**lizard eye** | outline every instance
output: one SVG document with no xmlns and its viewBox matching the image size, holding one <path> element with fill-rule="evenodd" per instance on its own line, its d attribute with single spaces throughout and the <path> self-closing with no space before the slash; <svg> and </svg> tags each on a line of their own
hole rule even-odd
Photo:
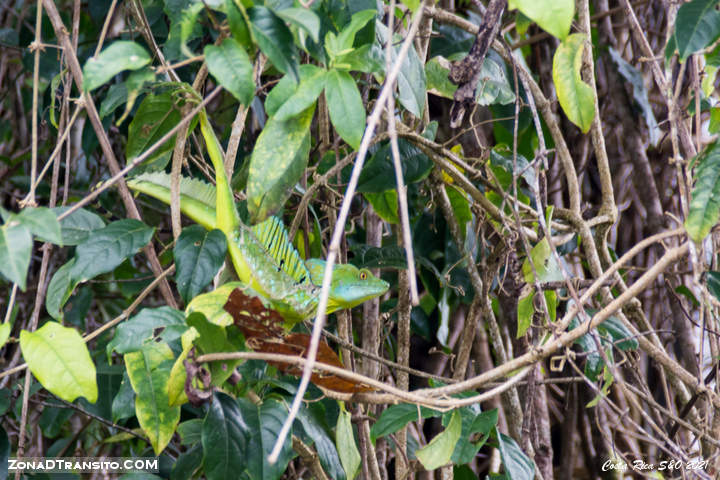
<svg viewBox="0 0 720 480">
<path fill-rule="evenodd" d="M 361 280 L 366 280 L 367 278 L 367 273 L 364 271 L 360 272 L 360 276 L 359 274 Z"/>
</svg>

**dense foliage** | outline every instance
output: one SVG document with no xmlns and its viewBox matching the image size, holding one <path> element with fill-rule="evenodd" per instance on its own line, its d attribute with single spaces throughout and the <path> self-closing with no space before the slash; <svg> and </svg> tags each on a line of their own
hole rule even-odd
<svg viewBox="0 0 720 480">
<path fill-rule="evenodd" d="M 412 1 L 340 0 L 43 0 L 0 3 L 0 332 L 0 457 L 160 457 L 160 471 L 146 478 L 508 478 L 621 478 L 624 468 L 660 478 L 716 478 L 720 469 L 719 311 L 720 109 L 716 78 L 720 62 L 718 0 L 650 2 L 567 0 Z M 385 279 L 391 290 L 354 308 L 289 321 L 280 298 L 244 284 L 231 248 L 239 238 L 221 228 L 236 209 L 221 207 L 225 166 L 242 229 L 278 217 L 292 241 L 268 256 L 271 271 L 287 272 L 323 306 L 322 268 L 310 258 L 358 266 L 362 280 Z M 300 380 L 314 330 L 324 332 L 307 393 Z M 141 182 L 163 184 L 160 195 L 142 189 Z M 6 462 L 0 460 L 0 478 L 8 475 Z"/>
</svg>

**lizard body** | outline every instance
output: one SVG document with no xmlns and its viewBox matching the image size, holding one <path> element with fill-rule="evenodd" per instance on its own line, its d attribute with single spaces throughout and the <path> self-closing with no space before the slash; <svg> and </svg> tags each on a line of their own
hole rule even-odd
<svg viewBox="0 0 720 480">
<path fill-rule="evenodd" d="M 226 235 L 229 255 L 239 279 L 264 298 L 291 324 L 315 315 L 326 261 L 319 259 L 309 259 L 304 263 L 288 237 L 285 227 L 277 217 L 271 217 L 252 227 L 244 225 L 240 219 L 223 165 L 220 146 L 205 113 L 201 110 L 199 122 L 216 175 L 216 187 L 195 179 L 182 178 L 179 186 L 181 212 L 207 229 L 218 228 Z M 359 269 L 349 263 L 334 266 L 327 313 L 346 308 L 351 308 L 386 292 L 390 285 L 376 277 L 366 269 Z M 128 186 L 134 190 L 156 198 L 165 203 L 170 204 L 170 176 L 162 172 L 143 174 L 128 181 Z"/>
</svg>

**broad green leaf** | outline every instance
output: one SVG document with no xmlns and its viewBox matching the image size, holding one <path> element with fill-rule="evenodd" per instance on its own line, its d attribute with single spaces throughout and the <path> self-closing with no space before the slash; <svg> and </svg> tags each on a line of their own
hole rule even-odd
<svg viewBox="0 0 720 480">
<path fill-rule="evenodd" d="M 352 264 L 359 268 L 390 268 L 403 269 L 407 268 L 407 264 L 406 253 L 403 247 L 395 245 L 380 247 L 376 247 L 364 244 L 351 247 L 354 255 L 351 260 Z"/>
<path fill-rule="evenodd" d="M 204 50 L 205 58 L 209 71 L 220 85 L 232 93 L 239 102 L 248 107 L 254 96 L 255 88 L 253 77 L 253 65 L 244 48 L 235 40 L 227 37 L 220 46 L 207 45 Z"/>
<path fill-rule="evenodd" d="M 23 292 L 25 292 L 27 272 L 30 262 L 33 243 L 32 235 L 28 229 L 16 219 L 11 219 L 0 227 L 0 273 L 10 281 L 17 284 Z"/>
<path fill-rule="evenodd" d="M 61 432 L 61 428 L 74 413 L 72 410 L 64 408 L 50 407 L 46 407 L 43 411 L 38 422 L 38 425 L 46 438 L 56 438 Z"/>
<path fill-rule="evenodd" d="M 385 143 L 374 151 L 371 157 L 364 166 L 358 181 L 357 192 L 362 193 L 379 193 L 397 188 L 397 184 L 391 151 L 389 143 Z M 398 145 L 404 182 L 407 185 L 426 179 L 433 167 L 433 162 L 420 150 L 409 142 L 403 139 L 398 139 Z"/>
<path fill-rule="evenodd" d="M 531 256 L 535 270 L 538 276 L 537 281 L 542 283 L 558 281 L 562 281 L 563 277 L 561 268 L 552 254 L 547 238 L 543 238 L 531 251 Z M 534 283 L 534 276 L 533 271 L 528 259 L 525 259 L 522 266 L 523 275 L 526 282 L 530 283 Z"/>
<path fill-rule="evenodd" d="M 348 24 L 344 26 L 337 37 L 340 48 L 344 50 L 352 48 L 356 35 L 367 23 L 376 18 L 377 14 L 377 9 L 369 9 L 356 12 L 352 15 L 351 20 Z"/>
<path fill-rule="evenodd" d="M 449 463 L 456 445 L 460 437 L 462 426 L 461 415 L 459 411 L 455 410 L 452 415 L 450 422 L 444 431 L 433 438 L 426 446 L 421 449 L 416 451 L 416 456 L 426 470 L 433 470 Z"/>
<path fill-rule="evenodd" d="M 47 289 L 45 305 L 49 315 L 58 321 L 62 321 L 64 316 L 63 308 L 77 286 L 78 282 L 72 279 L 71 272 L 76 259 L 72 258 L 57 270 L 50 281 Z"/>
<path fill-rule="evenodd" d="M 194 329 L 194 337 L 192 342 L 198 349 L 200 353 L 233 352 L 240 350 L 244 348 L 244 343 L 240 341 L 238 337 L 231 336 L 229 340 L 224 328 L 208 321 L 202 314 L 195 312 L 187 316 L 186 323 Z M 208 364 L 214 386 L 221 386 L 234 370 L 242 362 L 239 358 L 234 360 L 222 360 L 211 362 Z"/>
<path fill-rule="evenodd" d="M 199 225 L 193 225 L 182 230 L 174 248 L 174 256 L 176 263 L 176 273 L 175 277 L 179 293 L 186 303 L 200 293 L 212 280 L 224 262 L 227 250 L 227 242 L 225 236 L 221 231 L 216 229 L 208 231 Z"/>
<path fill-rule="evenodd" d="M 427 83 L 427 89 L 429 93 L 449 99 L 453 99 L 458 86 L 452 83 L 448 78 L 450 62 L 442 56 L 435 56 L 425 64 L 425 72 Z"/>
<path fill-rule="evenodd" d="M 72 278 L 82 282 L 101 274 L 112 271 L 128 257 L 136 253 L 149 242 L 155 230 L 136 219 L 125 219 L 114 222 L 103 228 L 91 232 L 87 241 L 79 245 L 76 250 L 76 260 L 71 272 Z"/>
<path fill-rule="evenodd" d="M 708 234 L 712 228 L 718 221 L 720 214 L 720 143 L 715 142 L 699 155 L 699 165 L 695 168 L 694 177 L 696 182 L 692 192 L 692 198 L 689 209 L 689 213 L 684 225 L 691 239 L 700 243 Z"/>
<path fill-rule="evenodd" d="M 242 282 L 230 282 L 210 292 L 195 297 L 186 307 L 186 316 L 195 312 L 202 313 L 208 321 L 216 325 L 225 326 L 233 324 L 233 318 L 225 311 L 223 307 L 232 291 L 236 288 L 241 288 L 245 286 Z"/>
<path fill-rule="evenodd" d="M 79 209 L 60 221 L 61 232 L 63 245 L 68 246 L 73 246 L 85 242 L 92 231 L 105 227 L 105 224 L 101 217 L 94 213 L 84 209 Z M 52 210 L 59 216 L 70 208 L 68 207 L 54 207 Z"/>
<path fill-rule="evenodd" d="M 126 155 L 128 163 L 139 156 L 180 122 L 182 118 L 181 105 L 170 90 L 159 94 L 153 94 L 145 96 L 128 127 L 128 141 L 126 147 Z M 145 164 L 151 163 L 159 157 L 173 149 L 176 136 L 173 136 L 153 153 L 147 160 Z"/>
<path fill-rule="evenodd" d="M 119 325 L 112 340 L 107 345 L 107 352 L 109 356 L 113 350 L 121 354 L 131 353 L 140 350 L 148 343 L 161 340 L 167 343 L 179 338 L 188 328 L 184 320 L 184 315 L 179 311 L 167 306 L 156 308 L 144 308 L 136 315 Z"/>
<path fill-rule="evenodd" d="M 464 236 L 467 224 L 472 221 L 472 213 L 470 208 L 471 202 L 467 193 L 463 190 L 453 185 L 445 185 L 445 189 L 453 211 L 456 217 L 458 223 Z"/>
<path fill-rule="evenodd" d="M 497 424 L 498 414 L 497 409 L 484 412 L 479 412 L 479 408 L 469 407 L 462 407 L 460 410 L 462 421 L 462 432 L 451 457 L 451 462 L 455 465 L 469 463 L 474 459 L 478 452 L 490 437 L 490 433 Z M 452 417 L 445 414 L 443 417 L 443 425 L 447 425 Z"/>
<path fill-rule="evenodd" d="M 147 67 L 140 70 L 132 72 L 128 77 L 125 83 L 126 89 L 126 105 L 123 113 L 115 123 L 115 124 L 120 126 L 131 112 L 138 97 L 142 91 L 145 84 L 153 82 L 155 79 L 155 72 Z"/>
<path fill-rule="evenodd" d="M 398 201 L 397 192 L 394 190 L 388 190 L 381 193 L 365 193 L 363 194 L 367 200 L 372 206 L 376 213 L 385 221 L 394 224 L 399 224 L 398 205 Z"/>
<path fill-rule="evenodd" d="M 614 316 L 610 316 L 596 328 L 602 334 L 608 334 L 615 346 L 621 350 L 635 350 L 639 347 L 639 343 L 634 336 L 618 317 Z"/>
<path fill-rule="evenodd" d="M 141 68 L 150 63 L 151 59 L 147 52 L 143 47 L 132 41 L 116 41 L 107 47 L 96 57 L 91 57 L 86 63 L 83 69 L 83 89 L 89 92 L 102 85 L 124 70 L 136 70 Z"/>
<path fill-rule="evenodd" d="M 314 42 L 319 42 L 320 20 L 316 13 L 312 10 L 308 8 L 301 8 L 287 8 L 276 12 L 277 15 L 284 20 L 304 30 L 310 35 Z"/>
<path fill-rule="evenodd" d="M 203 450 L 202 445 L 196 444 L 178 456 L 177 460 L 173 466 L 170 476 L 170 480 L 189 480 L 201 477 L 197 472 L 202 465 L 203 457 Z"/>
<path fill-rule="evenodd" d="M 517 321 L 518 325 L 516 338 L 520 338 L 524 336 L 531 324 L 534 312 L 534 306 L 533 301 L 535 293 L 533 288 L 526 296 L 522 297 L 518 300 L 517 315 Z"/>
<path fill-rule="evenodd" d="M 125 366 L 133 389 L 136 393 L 135 410 L 138 422 L 150 441 L 156 455 L 160 454 L 171 440 L 180 417 L 180 407 L 170 407 L 167 392 L 167 382 L 174 357 L 171 349 L 166 343 L 150 342 L 144 346 L 141 350 L 124 355 Z"/>
<path fill-rule="evenodd" d="M 112 416 L 112 421 L 117 422 L 135 416 L 135 393 L 130 383 L 130 380 L 127 374 L 127 371 L 124 371 L 122 381 L 121 379 L 120 387 L 113 400 L 111 408 Z"/>
<path fill-rule="evenodd" d="M 10 323 L 3 323 L 1 324 L 0 325 L 0 349 L 4 346 L 7 341 L 9 337 L 11 332 L 12 326 Z"/>
<path fill-rule="evenodd" d="M 421 118 L 425 107 L 426 86 L 426 82 L 424 66 L 414 48 L 410 48 L 407 55 L 403 61 L 397 80 L 398 96 L 399 103 L 416 117 Z M 381 45 L 385 45 L 388 38 L 387 27 L 380 22 L 376 22 L 376 34 Z M 391 51 L 391 62 L 395 62 L 401 46 L 398 42 Z M 394 42 L 403 40 L 399 36 L 395 36 Z"/>
<path fill-rule="evenodd" d="M 720 12 L 716 11 L 717 0 L 693 0 L 680 6 L 676 16 L 674 37 L 681 61 L 686 60 L 690 55 L 707 47 L 720 37 Z"/>
<path fill-rule="evenodd" d="M 8 473 L 9 462 L 9 458 L 11 451 L 11 445 L 7 434 L 4 428 L 0 424 L 0 478 L 5 479 L 9 478 Z"/>
<path fill-rule="evenodd" d="M 182 445 L 192 445 L 201 441 L 203 423 L 203 419 L 196 418 L 195 418 L 181 422 L 177 427 L 177 432 L 180 436 Z"/>
<path fill-rule="evenodd" d="M 517 9 L 530 19 L 538 24 L 542 29 L 563 41 L 568 36 L 575 11 L 575 4 L 574 0 L 508 0 L 508 10 Z"/>
<path fill-rule="evenodd" d="M 295 92 L 299 89 L 299 84 L 290 76 L 284 75 L 268 94 L 265 100 L 265 111 L 269 117 L 275 116 L 284 103 L 294 96 Z M 318 75 L 322 69 L 312 64 L 304 64 L 299 67 L 300 85 L 310 78 Z M 309 101 L 305 100 L 308 103 L 306 108 L 313 104 L 316 98 Z M 306 88 L 310 90 L 313 86 L 308 84 Z M 305 94 L 302 98 L 306 98 L 310 95 Z M 301 104 L 301 100 L 296 103 Z"/>
<path fill-rule="evenodd" d="M 475 93 L 477 104 L 485 106 L 495 104 L 500 104 L 505 105 L 515 101 L 515 96 L 514 89 L 510 84 L 505 72 L 504 66 L 489 56 L 484 59 Z"/>
<path fill-rule="evenodd" d="M 100 118 L 103 119 L 114 112 L 118 108 L 126 102 L 128 97 L 128 89 L 126 83 L 116 83 L 111 85 L 107 91 L 100 105 L 99 114 Z M 57 208 L 69 208 L 67 207 L 54 207 Z"/>
<path fill-rule="evenodd" d="M 348 72 L 333 69 L 328 72 L 325 87 L 325 93 L 331 121 L 340 136 L 354 149 L 358 149 L 365 129 L 366 115 L 361 96 L 355 81 Z"/>
<path fill-rule="evenodd" d="M 314 111 L 314 105 L 295 118 L 283 122 L 270 117 L 256 142 L 250 162 L 247 189 L 247 205 L 252 224 L 260 222 L 280 209 L 288 198 L 294 185 L 298 182 L 307 164 L 310 145 L 310 125 Z"/>
<path fill-rule="evenodd" d="M 288 413 L 287 407 L 277 399 L 266 399 L 261 405 L 257 405 L 244 398 L 239 398 L 238 402 L 242 415 L 251 434 L 248 439 L 247 448 L 247 472 L 251 480 L 272 480 L 279 479 L 285 471 L 289 462 L 294 455 L 289 436 L 285 441 L 277 461 L 273 465 L 269 464 L 267 459 L 273 448 L 279 432 Z"/>
<path fill-rule="evenodd" d="M 535 467 L 533 462 L 522 450 L 512 438 L 498 432 L 497 437 L 502 460 L 507 477 L 513 480 L 532 480 L 534 477 Z"/>
<path fill-rule="evenodd" d="M 506 171 L 513 174 L 515 165 L 523 180 L 524 178 L 529 186 L 535 185 L 535 170 L 523 155 L 517 154 L 515 161 L 513 159 L 513 152 L 503 144 L 494 147 L 490 152 L 490 160 L 493 165 L 501 166 Z"/>
<path fill-rule="evenodd" d="M 372 441 L 384 436 L 397 432 L 409 423 L 423 419 L 442 416 L 442 412 L 425 407 L 421 407 L 413 404 L 399 404 L 390 406 L 383 411 L 378 419 L 371 428 L 370 433 Z"/>
<path fill-rule="evenodd" d="M 321 464 L 328 476 L 334 480 L 346 480 L 346 476 L 334 443 L 332 439 L 326 430 L 322 417 L 315 410 L 310 407 L 304 407 L 299 410 L 297 418 L 304 432 L 314 445 Z M 297 422 L 294 426 L 294 432 L 297 427 Z"/>
<path fill-rule="evenodd" d="M 34 332 L 22 330 L 20 334 L 20 345 L 24 359 L 32 373 L 45 388 L 58 397 L 70 402 L 81 396 L 85 397 L 90 403 L 95 403 L 98 396 L 98 391 L 96 379 L 96 370 L 85 343 L 79 333 L 75 329 L 63 326 L 56 322 L 50 321 Z"/>
<path fill-rule="evenodd" d="M 592 88 L 582 80 L 581 73 L 583 48 L 586 36 L 582 34 L 572 34 L 565 39 L 556 50 L 553 60 L 553 79 L 560 104 L 567 117 L 585 133 L 588 132 L 595 116 L 594 95 Z"/>
<path fill-rule="evenodd" d="M 183 8 L 178 25 L 180 51 L 187 57 L 193 57 L 194 53 L 189 48 L 187 44 L 189 40 L 195 36 L 198 30 L 199 23 L 197 19 L 199 14 L 203 11 L 204 7 L 203 2 L 194 2 Z"/>
<path fill-rule="evenodd" d="M 706 281 L 707 287 L 710 293 L 720 302 L 720 272 L 716 271 L 710 271 L 706 273 Z"/>
<path fill-rule="evenodd" d="M 623 59 L 621 55 L 614 49 L 610 46 L 609 50 L 610 56 L 617 66 L 619 73 L 633 86 L 633 97 L 641 109 L 649 131 L 650 141 L 656 147 L 662 132 L 659 127 L 648 98 L 648 92 L 645 87 L 643 77 L 641 72 L 629 63 Z"/>
<path fill-rule="evenodd" d="M 205 474 L 209 480 L 223 480 L 231 478 L 239 478 L 241 473 L 245 470 L 248 460 L 248 443 L 251 439 L 251 435 L 257 433 L 250 430 L 235 399 L 223 393 L 218 392 L 213 395 L 213 399 L 203 423 L 201 438 L 204 454 L 203 463 Z"/>
<path fill-rule="evenodd" d="M 17 218 L 39 241 L 52 243 L 62 246 L 62 241 L 61 228 L 56 215 L 52 210 L 44 207 L 38 207 L 34 208 L 25 208 L 11 218 Z"/>
<path fill-rule="evenodd" d="M 260 49 L 275 67 L 282 72 L 290 75 L 297 82 L 299 81 L 298 64 L 298 54 L 294 44 L 292 34 L 283 21 L 269 8 L 262 6 L 254 6 L 248 10 L 253 35 Z"/>
<path fill-rule="evenodd" d="M 276 120 L 281 121 L 285 121 L 293 119 L 314 105 L 317 99 L 325 86 L 326 78 L 326 70 L 312 65 L 308 65 L 301 68 L 300 79 L 300 83 L 294 91 L 282 104 L 273 115 Z"/>
<path fill-rule="evenodd" d="M 187 375 L 187 371 L 184 363 L 191 350 L 193 347 L 193 343 L 189 343 L 183 349 L 173 365 L 171 369 L 168 381 L 168 398 L 170 406 L 181 406 L 189 401 L 185 390 L 185 382 Z"/>
<path fill-rule="evenodd" d="M 355 478 L 359 470 L 361 459 L 355 440 L 351 420 L 351 414 L 342 407 L 337 421 L 336 430 L 336 447 L 347 478 L 351 480 Z"/>
<path fill-rule="evenodd" d="M 229 27 L 233 37 L 240 45 L 250 47 L 252 46 L 252 42 L 249 25 L 248 24 L 249 19 L 241 1 L 237 0 L 226 0 L 225 3 Z"/>
</svg>

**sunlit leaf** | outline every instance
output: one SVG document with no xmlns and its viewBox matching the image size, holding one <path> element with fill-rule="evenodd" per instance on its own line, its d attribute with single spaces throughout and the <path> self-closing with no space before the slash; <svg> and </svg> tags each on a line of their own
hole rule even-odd
<svg viewBox="0 0 720 480">
<path fill-rule="evenodd" d="M 560 104 L 567 117 L 585 133 L 588 132 L 595 116 L 594 99 L 594 92 L 590 85 L 584 82 L 581 77 L 582 55 L 586 36 L 582 34 L 574 34 L 567 37 L 556 50 L 553 59 L 553 79 Z"/>
<path fill-rule="evenodd" d="M 85 91 L 91 91 L 109 81 L 112 77 L 125 70 L 136 70 L 141 68 L 150 63 L 151 59 L 147 52 L 143 47 L 132 41 L 116 41 L 107 47 L 96 57 L 91 57 L 86 63 L 83 69 L 83 87 Z"/>
</svg>

